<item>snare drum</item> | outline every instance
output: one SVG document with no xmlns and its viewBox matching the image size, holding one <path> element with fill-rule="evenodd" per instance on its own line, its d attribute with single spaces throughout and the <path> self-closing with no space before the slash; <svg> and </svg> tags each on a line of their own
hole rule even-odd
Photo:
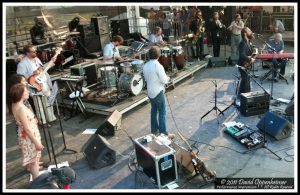
<svg viewBox="0 0 300 195">
<path fill-rule="evenodd" d="M 116 68 L 113 66 L 104 66 L 100 68 L 101 76 L 101 80 L 102 86 L 107 87 L 105 88 L 116 87 L 117 85 L 117 68 Z"/>
<path fill-rule="evenodd" d="M 136 60 L 131 62 L 133 70 L 133 72 L 137 73 L 141 73 L 143 71 L 144 61 L 142 60 Z"/>
<path fill-rule="evenodd" d="M 130 63 L 121 63 L 120 66 L 120 73 L 131 73 L 132 71 L 132 64 Z"/>
<path fill-rule="evenodd" d="M 159 61 L 162 66 L 164 67 L 165 71 L 168 71 L 171 67 L 171 55 L 170 48 L 166 47 L 160 48 L 161 50 L 161 56 L 160 56 L 158 61 Z"/>
<path fill-rule="evenodd" d="M 144 86 L 144 82 L 143 78 L 140 74 L 134 73 L 122 73 L 119 79 L 119 90 L 123 92 L 129 92 L 133 95 L 137 96 L 142 90 Z"/>
<path fill-rule="evenodd" d="M 183 48 L 180 46 L 177 46 L 173 47 L 173 59 L 176 66 L 178 70 L 184 69 L 183 68 L 185 65 L 185 63 Z"/>
</svg>

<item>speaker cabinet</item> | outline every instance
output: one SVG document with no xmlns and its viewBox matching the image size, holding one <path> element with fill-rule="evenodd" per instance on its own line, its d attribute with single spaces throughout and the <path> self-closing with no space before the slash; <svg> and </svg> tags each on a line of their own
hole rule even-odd
<svg viewBox="0 0 300 195">
<path fill-rule="evenodd" d="M 94 52 L 99 52 L 101 48 L 99 36 L 95 34 L 95 28 L 93 24 L 89 24 L 91 25 L 80 25 L 78 26 L 78 30 L 80 33 L 80 40 L 81 44 L 77 44 L 81 47 L 79 47 L 80 54 L 81 56 L 85 56 L 86 51 L 84 50 L 83 45 L 88 51 L 86 52 L 90 53 L 89 52 L 93 53 Z"/>
<path fill-rule="evenodd" d="M 209 60 L 208 67 L 217 67 L 226 66 L 226 58 L 224 57 L 213 57 L 209 58 Z"/>
<path fill-rule="evenodd" d="M 280 140 L 289 137 L 291 133 L 292 127 L 291 123 L 289 122 L 285 119 L 271 112 L 267 112 L 261 119 L 258 123 L 257 126 L 261 131 L 264 131 L 275 138 L 276 140 Z"/>
<path fill-rule="evenodd" d="M 104 34 L 100 35 L 100 40 L 101 48 L 102 52 L 103 50 L 106 45 L 106 44 L 110 43 L 110 34 L 108 33 L 106 34 Z"/>
<path fill-rule="evenodd" d="M 70 67 L 70 71 L 71 75 L 80 76 L 85 76 L 85 84 L 82 86 L 87 87 L 96 83 L 97 83 L 97 73 L 95 63 L 91 62 L 86 62 L 84 63 L 79 64 L 71 66 Z"/>
<path fill-rule="evenodd" d="M 98 169 L 106 166 L 113 165 L 116 161 L 116 153 L 112 148 L 111 146 L 105 138 L 97 134 L 93 134 L 83 148 L 83 152 L 89 164 L 92 168 Z"/>
<path fill-rule="evenodd" d="M 94 26 L 96 35 L 100 35 L 109 33 L 108 17 L 107 16 L 103 16 L 101 17 L 92 17 L 91 20 L 91 24 L 95 25 Z"/>
<path fill-rule="evenodd" d="M 119 35 L 120 35 L 125 39 L 129 39 L 130 37 L 129 23 L 128 19 L 124 19 L 122 20 L 111 20 L 111 22 L 112 36 Z"/>
<path fill-rule="evenodd" d="M 103 136 L 113 136 L 115 135 L 115 131 L 119 129 L 121 125 L 121 120 L 122 114 L 116 110 L 110 115 L 110 116 L 106 118 L 104 122 L 99 126 L 96 132 L 96 134 L 99 134 Z"/>
<path fill-rule="evenodd" d="M 285 110 L 285 113 L 289 116 L 294 116 L 294 99 L 292 99 L 288 104 Z"/>
</svg>

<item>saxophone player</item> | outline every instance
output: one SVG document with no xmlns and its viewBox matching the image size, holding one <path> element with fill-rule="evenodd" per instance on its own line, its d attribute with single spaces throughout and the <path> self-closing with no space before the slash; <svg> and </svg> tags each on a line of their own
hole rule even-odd
<svg viewBox="0 0 300 195">
<path fill-rule="evenodd" d="M 212 41 L 213 47 L 213 51 L 214 57 L 219 57 L 220 53 L 220 49 L 221 35 L 221 31 L 224 26 L 225 28 L 225 25 L 221 23 L 221 21 L 219 19 L 219 13 L 217 12 L 213 12 L 213 19 L 210 25 L 210 30 Z"/>
<path fill-rule="evenodd" d="M 203 60 L 204 45 L 203 42 L 203 36 L 205 29 L 205 22 L 203 18 L 202 17 L 202 13 L 201 11 L 197 11 L 195 15 L 195 19 L 191 22 L 190 29 L 192 31 L 193 35 L 193 43 L 196 47 L 196 54 L 194 53 L 194 49 L 192 48 L 194 58 L 198 58 L 201 60 Z"/>
</svg>

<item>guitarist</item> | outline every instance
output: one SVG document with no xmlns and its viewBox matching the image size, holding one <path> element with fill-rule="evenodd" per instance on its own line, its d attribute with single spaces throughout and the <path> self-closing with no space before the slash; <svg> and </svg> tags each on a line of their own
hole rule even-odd
<svg viewBox="0 0 300 195">
<path fill-rule="evenodd" d="M 23 48 L 23 52 L 25 56 L 19 63 L 17 67 L 17 74 L 24 75 L 25 78 L 28 79 L 32 76 L 36 75 L 37 76 L 41 73 L 44 68 L 44 67 L 51 66 L 55 66 L 54 62 L 56 61 L 57 54 L 53 57 L 51 59 L 48 63 L 43 65 L 40 60 L 41 59 L 37 58 L 35 47 L 31 45 L 28 45 Z M 42 99 L 34 98 L 38 96 L 33 96 L 34 103 L 36 110 L 37 115 L 39 119 L 39 122 L 41 122 L 44 124 L 56 120 L 55 115 L 54 117 L 53 107 L 48 105 L 47 97 L 50 95 L 50 91 L 52 87 L 52 83 L 49 74 L 46 72 L 44 76 L 41 77 L 41 81 L 42 85 L 41 94 L 45 95 L 40 98 Z M 30 93 L 31 97 L 34 93 L 38 92 L 37 88 L 35 89 L 30 89 Z M 42 110 L 41 116 L 42 114 L 42 119 L 40 119 L 40 114 L 38 114 L 39 110 L 36 108 L 40 108 L 40 110 Z M 42 104 L 44 106 L 45 114 L 42 108 Z"/>
<path fill-rule="evenodd" d="M 247 73 L 248 70 L 254 62 L 255 60 L 253 56 L 252 57 L 253 51 L 253 47 L 251 41 L 252 37 L 253 39 L 253 34 L 251 30 L 247 27 L 246 27 L 242 29 L 241 32 L 242 39 L 239 45 L 239 54 L 238 65 L 243 67 L 245 68 L 239 68 L 239 71 L 241 75 L 241 80 L 238 92 L 238 99 L 241 93 L 246 93 L 251 91 L 250 84 L 250 78 L 248 74 Z"/>
</svg>

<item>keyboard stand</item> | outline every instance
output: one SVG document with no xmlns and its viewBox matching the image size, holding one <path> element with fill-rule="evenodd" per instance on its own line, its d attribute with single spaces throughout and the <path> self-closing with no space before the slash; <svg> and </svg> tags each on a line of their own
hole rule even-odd
<svg viewBox="0 0 300 195">
<path fill-rule="evenodd" d="M 73 99 L 71 111 L 70 117 L 67 119 L 65 120 L 68 120 L 73 117 L 73 113 L 75 101 L 76 103 L 76 109 L 75 114 L 77 111 L 79 106 L 80 111 L 81 111 L 85 118 L 87 118 L 86 109 L 81 99 L 81 94 L 83 94 L 82 87 L 84 78 L 79 80 L 75 81 L 68 80 L 64 80 L 66 83 L 68 87 L 72 94 L 74 92 L 75 97 Z M 79 94 L 80 95 L 76 96 L 76 92 L 78 88 L 79 90 Z M 76 82 L 76 86 L 74 87 L 71 82 Z"/>
</svg>

